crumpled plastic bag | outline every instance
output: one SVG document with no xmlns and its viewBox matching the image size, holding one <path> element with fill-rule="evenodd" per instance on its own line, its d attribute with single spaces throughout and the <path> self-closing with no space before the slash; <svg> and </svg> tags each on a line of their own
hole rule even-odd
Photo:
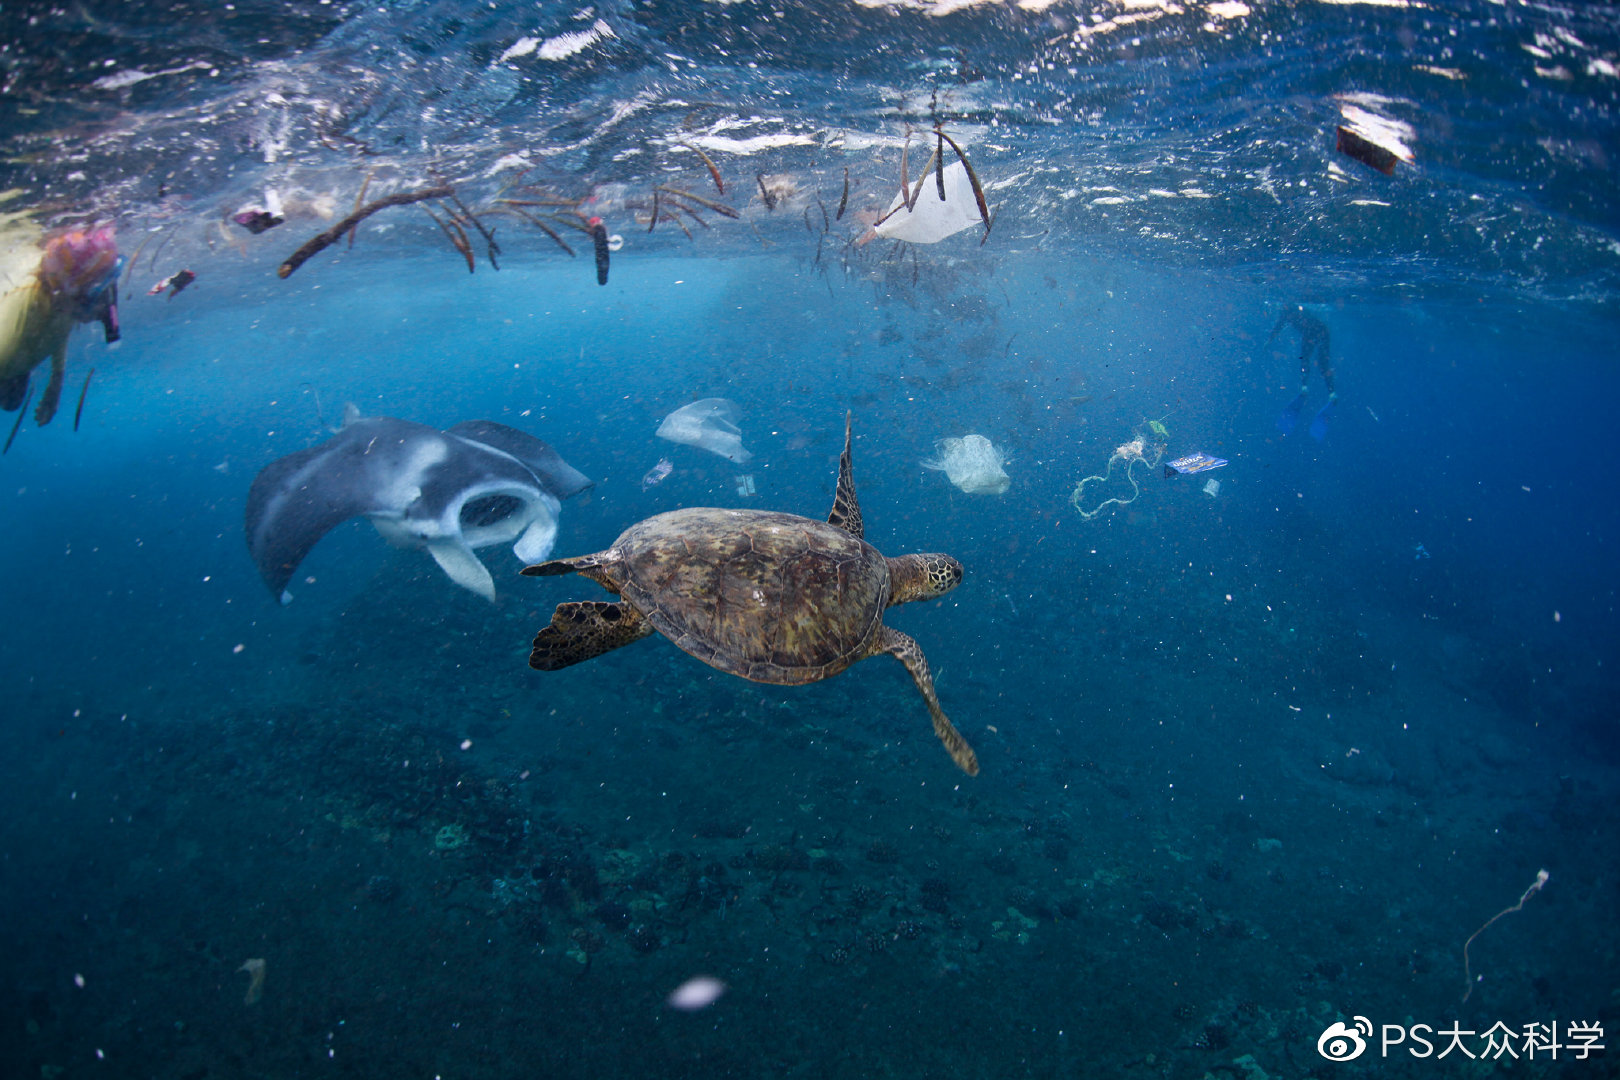
<svg viewBox="0 0 1620 1080">
<path fill-rule="evenodd" d="M 709 398 L 696 401 L 672 412 L 665 417 L 656 433 L 658 437 L 707 450 L 740 465 L 746 465 L 753 455 L 742 446 L 739 424 L 740 413 L 736 403 L 724 398 Z"/>
<path fill-rule="evenodd" d="M 981 215 L 964 166 L 958 161 L 944 169 L 946 198 L 942 203 L 938 196 L 937 178 L 930 174 L 925 180 L 911 211 L 903 209 L 903 197 L 897 194 L 874 231 L 880 237 L 924 244 L 934 243 L 982 221 Z"/>
<path fill-rule="evenodd" d="M 1004 494 L 1010 484 L 1010 479 L 1002 468 L 1007 459 L 1002 451 L 987 438 L 977 434 L 969 434 L 960 438 L 948 437 L 936 442 L 937 457 L 920 461 L 925 468 L 945 472 L 952 484 L 968 494 Z"/>
</svg>

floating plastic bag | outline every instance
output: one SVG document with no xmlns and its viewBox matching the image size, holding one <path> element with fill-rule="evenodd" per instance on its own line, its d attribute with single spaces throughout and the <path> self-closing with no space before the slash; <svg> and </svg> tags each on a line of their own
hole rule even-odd
<svg viewBox="0 0 1620 1080">
<path fill-rule="evenodd" d="M 971 494 L 1003 494 L 1011 482 L 1002 467 L 1007 459 L 1000 449 L 983 435 L 970 434 L 960 438 L 950 437 L 936 442 L 937 457 L 919 462 L 926 468 L 945 472 L 952 483 L 964 492 Z"/>
<path fill-rule="evenodd" d="M 656 433 L 658 437 L 707 450 L 740 465 L 746 465 L 753 455 L 742 446 L 740 428 L 736 425 L 741 415 L 735 403 L 727 399 L 710 398 L 697 401 L 676 410 L 665 417 Z"/>
<path fill-rule="evenodd" d="M 1149 445 L 1146 435 L 1138 433 L 1131 440 L 1117 447 L 1108 460 L 1104 472 L 1087 476 L 1080 480 L 1070 496 L 1070 502 L 1085 520 L 1092 520 L 1110 505 L 1128 506 L 1140 495 L 1140 488 L 1132 472 L 1135 464 L 1142 463 L 1150 470 L 1157 467 L 1162 459 L 1165 448 L 1163 444 Z M 1123 475 L 1132 488 L 1130 496 L 1113 495 L 1103 500 L 1092 511 L 1085 510 L 1085 489 L 1089 484 L 1096 483 L 1108 485 L 1113 467 L 1120 462 L 1124 462 Z"/>
<path fill-rule="evenodd" d="M 935 243 L 964 229 L 981 223 L 981 215 L 964 166 L 958 161 L 944 169 L 946 198 L 942 203 L 938 196 L 937 179 L 931 175 L 927 177 L 911 210 L 904 210 L 902 195 L 897 195 L 874 229 L 876 236 L 916 243 Z"/>
</svg>

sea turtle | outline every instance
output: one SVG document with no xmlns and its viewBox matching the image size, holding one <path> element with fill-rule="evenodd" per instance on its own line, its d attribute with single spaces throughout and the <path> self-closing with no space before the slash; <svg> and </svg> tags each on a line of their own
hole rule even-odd
<svg viewBox="0 0 1620 1080">
<path fill-rule="evenodd" d="M 607 551 L 527 566 L 525 576 L 552 576 L 578 572 L 620 597 L 617 601 L 563 602 L 534 640 L 529 665 L 548 672 L 584 661 L 658 631 L 683 650 L 722 671 L 763 683 L 797 685 L 829 678 L 868 656 L 888 652 L 905 664 L 928 706 L 935 732 L 960 768 L 972 776 L 979 771 L 975 754 L 940 708 L 926 658 L 913 638 L 882 623 L 889 605 L 938 597 L 957 587 L 963 576 L 962 564 L 945 554 L 911 554 L 889 559 L 866 542 L 851 473 L 851 417 L 846 416 L 846 433 L 833 509 L 825 523 L 786 513 L 742 509 L 688 508 L 660 514 L 630 526 Z"/>
</svg>

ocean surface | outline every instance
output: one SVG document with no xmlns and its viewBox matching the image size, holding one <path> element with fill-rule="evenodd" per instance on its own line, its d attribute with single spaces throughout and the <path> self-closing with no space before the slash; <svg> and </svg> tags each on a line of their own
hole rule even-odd
<svg viewBox="0 0 1620 1080">
<path fill-rule="evenodd" d="M 1620 634 L 1614 415 L 1620 396 L 1620 16 L 1606 4 L 1107 0 L 544 3 L 155 2 L 9 5 L 0 10 L 0 209 L 52 230 L 111 225 L 124 255 L 119 343 L 92 322 L 71 336 L 62 409 L 47 427 L 24 415 L 0 464 L 0 1078 L 1043 1077 L 1615 1076 L 1620 1022 Z M 342 487 L 352 467 L 315 450 L 343 437 L 345 414 L 445 428 L 487 419 L 542 439 L 594 485 L 560 502 L 553 559 L 601 551 L 638 520 L 686 506 L 783 511 L 821 522 L 832 507 L 847 413 L 865 540 L 885 555 L 945 551 L 966 569 L 958 589 L 885 614 L 925 652 L 942 707 L 979 756 L 971 778 L 942 749 L 906 669 L 881 654 L 808 686 L 744 681 L 653 636 L 558 672 L 530 669 L 529 645 L 559 603 L 609 598 L 583 577 L 523 577 L 513 538 L 477 550 L 495 599 L 458 585 L 420 545 L 392 545 L 360 514 L 312 537 L 281 598 L 249 554 L 249 492 L 262 469 L 304 451 Z M 666 414 L 715 397 L 733 402 L 746 462 L 657 436 Z M 1007 481 L 926 468 L 969 433 L 991 441 Z M 1313 362 L 1292 432 L 1279 423 L 1301 383 L 1302 327 L 1328 336 L 1336 405 Z M 883 232 L 946 205 L 968 226 L 929 244 Z M 979 197 L 939 201 L 933 155 L 970 162 Z M 1226 464 L 1168 476 L 1165 463 L 1201 452 Z M 278 277 L 300 245 L 326 232 L 334 241 Z M 402 199 L 341 230 L 351 210 L 391 195 Z M 612 241 L 599 285 L 592 219 Z"/>
</svg>

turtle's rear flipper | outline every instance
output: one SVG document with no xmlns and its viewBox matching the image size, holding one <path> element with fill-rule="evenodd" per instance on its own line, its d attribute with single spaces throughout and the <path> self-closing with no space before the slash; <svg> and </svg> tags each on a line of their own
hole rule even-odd
<svg viewBox="0 0 1620 1080">
<path fill-rule="evenodd" d="M 562 603 L 556 608 L 551 623 L 535 636 L 529 662 L 533 669 L 548 671 L 557 670 L 595 657 L 651 634 L 653 629 L 640 613 L 626 604 L 600 601 Z"/>
<path fill-rule="evenodd" d="M 888 652 L 900 660 L 911 674 L 929 709 L 935 732 L 958 766 L 969 775 L 977 775 L 979 768 L 975 753 L 942 711 L 935 692 L 928 663 L 921 649 L 912 637 L 885 625 L 874 647 L 874 652 Z"/>
</svg>

